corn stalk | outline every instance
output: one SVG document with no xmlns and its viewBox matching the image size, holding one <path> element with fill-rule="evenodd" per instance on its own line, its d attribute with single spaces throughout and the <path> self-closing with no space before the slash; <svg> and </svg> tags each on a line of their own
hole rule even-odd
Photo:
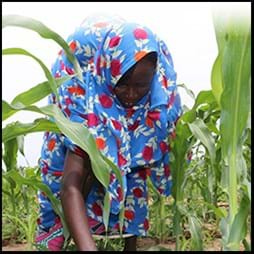
<svg viewBox="0 0 254 254">
<path fill-rule="evenodd" d="M 212 71 L 212 85 L 213 91 L 221 107 L 220 129 L 222 141 L 222 158 L 225 164 L 222 170 L 222 182 L 223 188 L 228 197 L 229 209 L 227 218 L 222 218 L 220 226 L 223 236 L 223 250 L 239 250 L 240 242 L 245 238 L 247 230 L 246 223 L 250 205 L 250 197 L 247 190 L 249 183 L 246 177 L 246 169 L 244 160 L 242 154 L 243 136 L 247 126 L 247 122 L 250 112 L 250 55 L 251 51 L 250 44 L 250 16 L 246 13 L 237 13 L 229 11 L 229 15 L 222 15 L 218 12 L 214 12 L 214 23 L 219 52 Z M 237 200 L 240 195 L 240 202 Z M 241 193 L 239 190 L 239 185 L 241 188 Z"/>
</svg>

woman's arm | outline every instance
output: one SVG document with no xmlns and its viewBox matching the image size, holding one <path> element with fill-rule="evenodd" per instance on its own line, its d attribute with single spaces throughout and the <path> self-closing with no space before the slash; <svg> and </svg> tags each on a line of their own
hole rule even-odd
<svg viewBox="0 0 254 254">
<path fill-rule="evenodd" d="M 66 155 L 64 169 L 62 187 L 60 194 L 61 200 L 66 221 L 71 235 L 78 249 L 82 251 L 97 250 L 95 243 L 93 239 L 89 230 L 88 220 L 86 214 L 86 210 L 84 202 L 84 197 L 82 193 L 84 182 L 86 186 L 91 185 L 92 177 L 91 178 L 92 172 L 89 157 L 87 154 L 87 158 L 83 158 L 70 151 L 68 151 Z M 85 181 L 87 180 L 91 181 L 88 183 Z"/>
</svg>

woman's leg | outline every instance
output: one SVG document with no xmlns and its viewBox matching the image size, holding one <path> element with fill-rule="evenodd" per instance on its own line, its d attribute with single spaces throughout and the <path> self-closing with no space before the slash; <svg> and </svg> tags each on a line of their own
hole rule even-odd
<svg viewBox="0 0 254 254">
<path fill-rule="evenodd" d="M 135 236 L 131 236 L 133 237 L 126 238 L 125 241 L 124 251 L 136 251 L 136 249 L 137 237 Z"/>
</svg>

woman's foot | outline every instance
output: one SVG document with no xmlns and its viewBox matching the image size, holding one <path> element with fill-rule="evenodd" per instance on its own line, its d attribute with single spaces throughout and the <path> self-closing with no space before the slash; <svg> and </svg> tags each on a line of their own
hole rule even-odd
<svg viewBox="0 0 254 254">
<path fill-rule="evenodd" d="M 131 236 L 133 237 L 126 238 L 125 241 L 124 251 L 136 251 L 136 249 L 137 237 L 135 236 Z"/>
</svg>

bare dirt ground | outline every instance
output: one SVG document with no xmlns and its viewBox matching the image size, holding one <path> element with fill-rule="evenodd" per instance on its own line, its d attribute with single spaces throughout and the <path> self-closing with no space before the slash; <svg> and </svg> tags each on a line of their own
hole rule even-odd
<svg viewBox="0 0 254 254">
<path fill-rule="evenodd" d="M 149 250 L 150 251 L 157 251 L 161 248 L 174 251 L 175 249 L 175 242 L 170 239 L 168 239 L 162 244 L 158 244 L 158 243 L 155 239 L 148 237 L 144 238 L 139 238 L 137 242 L 137 249 L 141 251 Z M 28 250 L 28 244 L 24 243 L 16 244 L 11 244 L 7 242 L 2 242 L 3 248 L 2 246 L 2 251 L 24 251 Z M 212 242 L 203 247 L 205 251 L 221 251 L 221 239 L 219 238 L 214 238 Z M 244 249 L 242 245 L 241 244 L 240 250 L 243 251 Z M 250 241 L 250 238 L 248 234 L 247 240 Z"/>
<path fill-rule="evenodd" d="M 13 244 L 5 246 L 2 247 L 2 251 L 24 251 L 28 250 L 28 245 L 26 243 L 22 243 L 20 244 Z"/>
</svg>

